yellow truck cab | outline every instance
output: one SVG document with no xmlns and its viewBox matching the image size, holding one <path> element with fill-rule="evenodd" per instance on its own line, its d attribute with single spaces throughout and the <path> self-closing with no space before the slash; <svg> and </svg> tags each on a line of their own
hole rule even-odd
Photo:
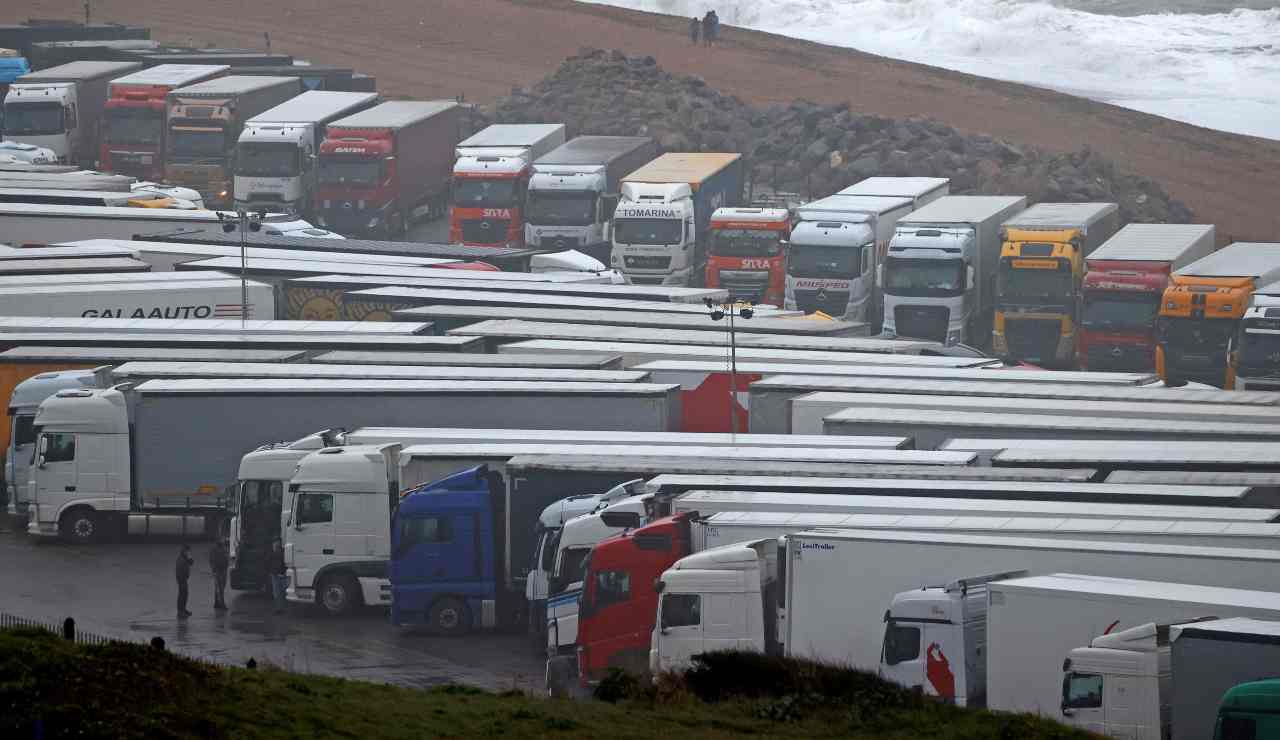
<svg viewBox="0 0 1280 740">
<path fill-rule="evenodd" d="M 1078 318 L 1078 296 L 1085 269 L 1085 258 L 1120 229 L 1118 206 L 1112 203 L 1040 203 L 1002 224 L 1001 256 L 997 270 L 996 303 L 992 339 L 994 352 L 1005 359 L 1057 366 L 1070 365 L 1074 359 Z"/>
<path fill-rule="evenodd" d="M 1163 295 L 1157 329 L 1156 370 L 1165 383 L 1202 382 L 1228 389 L 1235 388 L 1235 367 L 1230 356 L 1232 341 L 1257 289 L 1280 279 L 1280 243 L 1253 243 L 1237 242 L 1215 252 L 1175 272 Z"/>
</svg>

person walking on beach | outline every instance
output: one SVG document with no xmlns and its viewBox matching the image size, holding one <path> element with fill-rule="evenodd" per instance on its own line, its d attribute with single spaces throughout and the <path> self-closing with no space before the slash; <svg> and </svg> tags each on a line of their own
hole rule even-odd
<svg viewBox="0 0 1280 740">
<path fill-rule="evenodd" d="M 189 556 L 190 548 L 188 544 L 183 544 L 175 564 L 175 575 L 178 589 L 177 600 L 177 615 L 181 620 L 191 616 L 191 612 L 187 610 L 188 594 L 188 583 L 193 559 Z"/>
<path fill-rule="evenodd" d="M 693 17 L 690 22 L 689 28 L 689 32 L 692 44 L 696 47 L 698 45 L 701 28 L 701 22 L 699 18 Z"/>
<path fill-rule="evenodd" d="M 714 45 L 718 36 L 718 16 L 715 10 L 709 10 L 705 15 L 702 21 L 702 33 L 706 46 L 710 47 Z"/>
</svg>

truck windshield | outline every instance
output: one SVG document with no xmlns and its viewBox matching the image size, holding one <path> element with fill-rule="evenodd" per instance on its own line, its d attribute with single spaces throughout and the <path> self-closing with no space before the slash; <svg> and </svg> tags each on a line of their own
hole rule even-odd
<svg viewBox="0 0 1280 740">
<path fill-rule="evenodd" d="M 493 180 L 472 178 L 459 178 L 454 181 L 454 205 L 466 208 L 511 208 L 517 206 L 516 197 L 519 189 L 514 179 Z"/>
<path fill-rule="evenodd" d="M 244 176 L 259 177 L 296 177 L 299 173 L 299 151 L 296 145 L 283 143 L 244 142 L 236 146 L 236 174 Z"/>
<path fill-rule="evenodd" d="M 1268 367 L 1280 370 L 1280 334 L 1242 331 L 1240 366 L 1255 368 Z"/>
<path fill-rule="evenodd" d="M 192 157 L 197 158 L 222 157 L 225 152 L 225 135 L 223 129 L 173 129 L 170 133 L 169 141 L 171 153 L 179 157 Z"/>
<path fill-rule="evenodd" d="M 1159 310 L 1160 295 L 1144 293 L 1090 292 L 1084 296 L 1083 327 L 1093 329 L 1148 329 L 1152 327 Z"/>
<path fill-rule="evenodd" d="M 1229 320 L 1216 319 L 1171 318 L 1167 317 L 1160 320 L 1160 336 L 1173 349 L 1181 355 L 1198 355 L 1212 358 L 1225 354 L 1235 323 Z"/>
<path fill-rule="evenodd" d="M 771 257 L 780 254 L 782 250 L 780 236 L 782 232 L 767 230 L 730 229 L 717 229 L 712 234 L 711 253 L 719 256 L 740 257 Z"/>
<path fill-rule="evenodd" d="M 105 110 L 104 137 L 107 144 L 137 144 L 158 145 L 161 138 L 164 121 L 163 112 L 142 108 L 114 108 Z"/>
<path fill-rule="evenodd" d="M 1005 302 L 1020 303 L 1062 303 L 1072 295 L 1072 274 L 1063 264 L 1056 269 L 1030 268 L 1015 268 L 1009 260 L 1001 260 L 998 276 L 998 293 Z"/>
<path fill-rule="evenodd" d="M 656 245 L 669 245 L 680 244 L 683 240 L 682 221 L 675 219 L 646 219 L 624 218 L 614 220 L 614 241 L 619 244 Z"/>
<path fill-rule="evenodd" d="M 325 157 L 321 159 L 319 176 L 321 181 L 328 184 L 375 186 L 380 183 L 383 176 L 382 161 L 363 158 L 331 157 Z"/>
<path fill-rule="evenodd" d="M 927 297 L 946 297 L 963 295 L 965 288 L 965 265 L 962 259 L 929 259 L 892 257 L 886 259 L 884 275 L 886 293 L 898 296 Z"/>
<path fill-rule="evenodd" d="M 591 551 L 590 547 L 570 547 L 563 550 L 560 556 L 557 569 L 551 583 L 553 594 L 567 589 L 571 584 L 583 581 L 587 559 Z"/>
<path fill-rule="evenodd" d="M 4 134 L 9 135 L 25 135 L 29 136 L 58 134 L 64 131 L 63 107 L 57 103 L 15 103 L 4 106 Z"/>
<path fill-rule="evenodd" d="M 530 190 L 528 194 L 526 218 L 527 222 L 534 225 L 557 226 L 585 226 L 594 223 L 595 219 L 597 194 L 585 191 L 546 191 Z"/>
<path fill-rule="evenodd" d="M 853 277 L 861 274 L 861 264 L 860 255 L 863 250 L 859 247 L 815 246 L 799 245 L 793 243 L 789 251 L 787 273 L 796 277 Z"/>
</svg>

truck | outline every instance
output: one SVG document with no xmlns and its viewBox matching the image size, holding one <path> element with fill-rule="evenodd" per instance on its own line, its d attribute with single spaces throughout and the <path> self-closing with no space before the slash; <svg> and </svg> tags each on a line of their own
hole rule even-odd
<svg viewBox="0 0 1280 740">
<path fill-rule="evenodd" d="M 1000 226 L 1027 207 L 1025 196 L 945 196 L 899 220 L 877 280 L 882 287 L 884 306 L 884 335 L 927 339 L 948 344 L 984 345 L 989 340 L 994 309 L 995 277 L 1001 246 Z"/>
<path fill-rule="evenodd" d="M 1172 273 L 1210 254 L 1215 248 L 1215 228 L 1211 225 L 1175 224 L 1135 224 L 1124 227 L 1086 258 L 1086 270 L 1081 289 L 1081 325 L 1078 337 L 1077 356 L 1081 369 L 1148 371 L 1155 370 L 1156 339 L 1155 330 L 1164 292 L 1170 286 Z"/>
<path fill-rule="evenodd" d="M 800 221 L 793 227 L 788 248 L 785 307 L 809 313 L 821 312 L 834 318 L 867 324 L 870 334 L 879 322 L 880 298 L 875 281 L 881 252 L 886 251 L 898 221 L 914 209 L 913 202 L 910 198 L 836 195 L 800 206 L 796 213 Z"/>
<path fill-rule="evenodd" d="M 526 208 L 525 195 L 529 187 L 535 161 L 565 143 L 565 124 L 493 124 L 457 144 L 453 166 L 449 242 L 476 246 L 519 247 L 524 246 L 525 232 L 524 213 Z"/>
<path fill-rule="evenodd" d="M 949 178 L 919 177 L 894 177 L 878 176 L 867 178 L 837 192 L 838 196 L 866 196 L 908 198 L 912 200 L 913 209 L 919 209 L 938 199 L 949 195 Z"/>
<path fill-rule="evenodd" d="M 992 352 L 1006 359 L 1047 365 L 1070 366 L 1075 356 L 1080 290 L 1085 269 L 1085 258 L 1114 235 L 1121 227 L 1118 205 L 1113 203 L 1038 203 L 1002 225 L 1002 244 L 996 282 L 996 304 L 992 335 Z"/>
<path fill-rule="evenodd" d="M 226 214 L 204 210 L 159 209 L 106 206 L 86 206 L 33 203 L 0 203 L 0 231 L 7 241 L 17 244 L 48 244 L 98 238 L 131 239 L 135 234 L 180 227 L 221 228 Z M 283 233 L 301 233 L 312 228 L 308 222 L 282 214 L 268 214 L 260 220 L 262 230 L 274 230 Z"/>
<path fill-rule="evenodd" d="M 275 297 L 271 286 L 220 274 L 210 274 L 209 279 L 200 281 L 182 280 L 174 281 L 154 280 L 136 283 L 31 285 L 24 287 L 0 287 L 0 314 L 7 316 L 161 319 L 237 319 L 246 318 L 275 320 Z"/>
<path fill-rule="evenodd" d="M 317 160 L 328 124 L 377 104 L 378 94 L 370 92 L 342 92 L 309 90 L 262 113 L 247 122 L 236 144 L 233 190 L 236 210 L 296 213 L 310 219 L 313 211 L 318 174 Z"/>
<path fill-rule="evenodd" d="M 99 164 L 106 171 L 147 180 L 162 181 L 165 176 L 163 163 L 168 129 L 166 125 L 166 103 L 168 94 L 173 90 L 223 75 L 231 68 L 225 65 L 190 65 L 164 64 L 112 79 L 104 106 Z"/>
<path fill-rule="evenodd" d="M 711 217 L 705 283 L 707 287 L 728 289 L 732 300 L 780 306 L 784 303 L 786 276 L 786 251 L 792 224 L 791 212 L 787 209 L 771 207 L 717 208 Z"/>
<path fill-rule="evenodd" d="M 1276 351 L 1278 343 L 1276 336 L 1280 331 L 1280 281 L 1257 289 L 1253 295 L 1249 305 L 1241 319 L 1239 328 L 1232 338 L 1228 356 L 1235 373 L 1235 390 L 1270 391 L 1280 390 L 1280 355 Z"/>
<path fill-rule="evenodd" d="M 1171 624 L 1148 623 L 1120 630 L 1108 630 L 1085 645 L 1071 650 L 1063 663 L 1062 722 L 1103 735 L 1131 737 L 1135 740 L 1194 740 L 1213 737 L 1222 698 L 1237 684 L 1274 677 L 1280 654 L 1280 622 L 1244 617 L 1238 617 Z"/>
<path fill-rule="evenodd" d="M 319 181 L 315 195 L 318 224 L 349 235 L 377 235 L 383 238 L 394 238 L 404 234 L 410 225 L 420 218 L 442 214 L 447 200 L 449 175 L 454 148 L 460 136 L 463 108 L 452 101 L 389 101 L 330 123 L 319 151 Z"/>
<path fill-rule="evenodd" d="M 564 250 L 578 250 L 605 263 L 609 261 L 611 224 L 620 194 L 621 178 L 657 157 L 657 147 L 652 138 L 619 136 L 578 136 L 535 160 L 529 181 L 525 209 L 525 244 L 530 247 Z"/>
<path fill-rule="evenodd" d="M 711 217 L 718 208 L 740 206 L 744 188 L 745 166 L 741 155 L 736 153 L 666 153 L 623 178 L 620 202 L 615 212 L 612 237 L 611 266 L 622 273 L 627 282 L 636 284 L 696 286 L 703 276 Z"/>
<path fill-rule="evenodd" d="M 208 208 L 225 208 L 232 204 L 232 172 L 237 141 L 246 123 L 259 114 L 301 93 L 301 80 L 290 77 L 261 77 L 229 75 L 208 80 L 169 91 L 166 97 L 166 148 L 164 158 L 165 181 L 197 190 Z"/>
<path fill-rule="evenodd" d="M 1256 291 L 1280 279 L 1280 243 L 1235 242 L 1176 271 L 1164 292 L 1157 322 L 1156 370 L 1167 383 L 1202 382 L 1229 390 L 1234 389 L 1238 360 L 1233 357 L 1233 341 Z M 1248 353 L 1248 375 L 1260 375 L 1254 368 L 1264 363 L 1267 326 L 1259 320 L 1267 315 L 1263 305 L 1262 316 L 1252 318 L 1253 332 L 1246 332 L 1240 344 L 1242 354 Z"/>
<path fill-rule="evenodd" d="M 1239 738 L 1245 740 L 1270 737 L 1280 731 L 1280 679 L 1265 679 L 1241 684 L 1228 690 L 1222 699 L 1213 736 L 1214 740 L 1235 740 Z"/>
<path fill-rule="evenodd" d="M 61 163 L 92 167 L 96 163 L 99 152 L 99 123 L 107 98 L 110 81 L 142 68 L 140 63 L 79 61 L 23 75 L 13 82 L 4 99 L 4 140 L 50 148 Z"/>
</svg>

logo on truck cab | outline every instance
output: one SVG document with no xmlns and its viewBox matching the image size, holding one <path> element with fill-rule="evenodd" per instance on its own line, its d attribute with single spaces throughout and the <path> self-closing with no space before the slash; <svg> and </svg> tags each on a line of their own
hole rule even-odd
<svg viewBox="0 0 1280 740">
<path fill-rule="evenodd" d="M 637 209 L 620 209 L 616 215 L 624 217 L 672 218 L 678 218 L 677 212 L 673 209 L 636 208 Z"/>
<path fill-rule="evenodd" d="M 511 209 L 499 209 L 487 208 L 482 210 L 481 218 L 511 218 Z"/>
</svg>

